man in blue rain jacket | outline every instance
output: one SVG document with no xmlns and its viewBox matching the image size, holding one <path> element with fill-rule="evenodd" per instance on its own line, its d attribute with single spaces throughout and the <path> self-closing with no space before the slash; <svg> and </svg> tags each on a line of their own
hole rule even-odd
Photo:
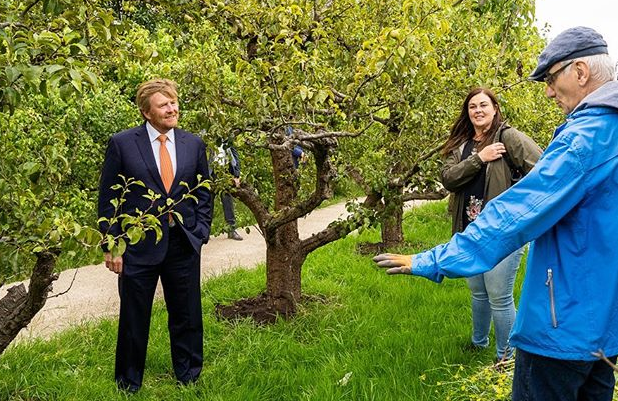
<svg viewBox="0 0 618 401">
<path fill-rule="evenodd" d="M 532 240 L 518 312 L 509 343 L 517 349 L 513 387 L 513 401 L 611 401 L 615 382 L 611 366 L 597 357 L 600 350 L 614 363 L 618 352 L 618 90 L 613 63 L 608 55 L 607 44 L 597 32 L 589 28 L 577 27 L 562 32 L 541 53 L 537 67 L 529 79 L 546 82 L 546 95 L 554 100 L 567 116 L 566 122 L 556 129 L 553 139 L 533 170 L 516 185 L 488 203 L 478 218 L 462 233 L 454 235 L 450 242 L 416 255 L 382 254 L 373 259 L 390 274 L 406 273 L 441 282 L 443 278 L 468 277 L 488 271 L 503 258 Z"/>
</svg>

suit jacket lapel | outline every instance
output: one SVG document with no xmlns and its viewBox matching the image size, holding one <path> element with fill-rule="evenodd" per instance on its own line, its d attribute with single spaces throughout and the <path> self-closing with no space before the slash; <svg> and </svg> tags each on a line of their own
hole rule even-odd
<svg viewBox="0 0 618 401">
<path fill-rule="evenodd" d="M 156 163 L 147 130 L 144 123 L 137 132 L 136 135 L 136 143 L 145 165 L 153 181 L 160 189 L 161 193 L 166 194 L 165 189 L 158 169 Z M 147 183 L 144 184 L 148 187 Z"/>
<path fill-rule="evenodd" d="M 176 164 L 176 170 L 174 176 L 174 180 L 169 193 L 173 193 L 175 188 L 177 187 L 180 181 L 180 177 L 182 177 L 183 170 L 185 167 L 187 159 L 187 142 L 186 133 L 181 130 L 176 128 L 175 130 Z"/>
</svg>

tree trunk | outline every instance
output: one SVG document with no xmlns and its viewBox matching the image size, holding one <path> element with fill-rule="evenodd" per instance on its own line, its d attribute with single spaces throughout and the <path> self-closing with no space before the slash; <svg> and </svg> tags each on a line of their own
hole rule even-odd
<svg viewBox="0 0 618 401">
<path fill-rule="evenodd" d="M 266 258 L 267 270 L 267 289 L 266 293 L 269 304 L 276 312 L 287 316 L 296 312 L 296 304 L 301 298 L 301 267 L 307 255 L 302 251 L 297 220 L 275 227 L 274 232 L 266 236 L 267 254 Z M 273 150 L 271 152 L 276 190 L 275 197 L 275 212 L 289 206 L 298 199 L 299 178 L 298 173 L 294 167 L 290 150 Z"/>
<path fill-rule="evenodd" d="M 267 242 L 267 254 L 266 258 L 267 268 L 267 289 L 266 294 L 269 302 L 274 310 L 278 313 L 287 316 L 296 312 L 296 303 L 300 300 L 301 294 L 301 267 L 306 257 L 301 250 L 297 222 L 295 221 L 278 228 L 272 241 Z"/>
<path fill-rule="evenodd" d="M 269 323 L 276 321 L 277 316 L 290 317 L 295 314 L 302 297 L 301 274 L 302 266 L 308 254 L 319 247 L 342 237 L 353 229 L 353 225 L 360 226 L 365 220 L 349 219 L 354 224 L 332 224 L 325 229 L 301 241 L 299 237 L 297 220 L 311 212 L 323 201 L 332 195 L 332 184 L 337 172 L 331 160 L 331 152 L 338 143 L 331 138 L 319 138 L 310 143 L 302 143 L 306 150 L 310 150 L 315 161 L 316 173 L 315 190 L 308 196 L 299 199 L 300 174 L 294 167 L 291 148 L 285 145 L 285 138 L 274 136 L 269 140 L 275 187 L 274 206 L 272 213 L 255 190 L 245 183 L 241 183 L 234 193 L 253 213 L 265 239 L 267 249 L 266 270 L 266 291 L 256 297 L 240 300 L 231 305 L 215 305 L 217 316 L 227 319 L 235 319 L 241 317 L 252 317 L 256 322 Z M 382 197 L 373 192 L 364 202 L 365 207 L 374 208 Z"/>
<path fill-rule="evenodd" d="M 29 290 L 26 292 L 24 284 L 17 285 L 8 289 L 7 293 L 0 301 L 0 355 L 15 338 L 21 330 L 29 324 L 34 316 L 40 311 L 45 304 L 48 294 L 51 290 L 53 281 L 59 277 L 53 273 L 57 255 L 50 252 L 43 252 L 37 255 L 37 260 L 30 279 Z"/>
<path fill-rule="evenodd" d="M 382 219 L 381 226 L 382 243 L 385 248 L 392 248 L 403 244 L 403 230 L 402 226 L 403 218 L 403 209 L 402 188 L 397 188 L 397 191 L 394 195 L 384 199 L 385 202 L 384 215 Z"/>
</svg>

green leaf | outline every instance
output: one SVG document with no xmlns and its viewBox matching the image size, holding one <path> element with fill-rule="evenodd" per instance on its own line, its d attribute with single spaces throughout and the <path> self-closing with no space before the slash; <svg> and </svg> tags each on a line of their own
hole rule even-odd
<svg viewBox="0 0 618 401">
<path fill-rule="evenodd" d="M 35 82 L 39 80 L 41 76 L 44 69 L 44 68 L 40 66 L 30 65 L 32 66 L 27 66 L 23 65 L 25 66 L 20 66 L 20 70 L 22 73 L 25 79 L 30 82 Z"/>
<path fill-rule="evenodd" d="M 124 254 L 126 250 L 126 243 L 121 237 L 120 239 L 119 237 L 118 242 L 114 256 L 120 256 Z"/>
<path fill-rule="evenodd" d="M 46 80 L 42 80 L 39 85 L 39 90 L 42 96 L 43 95 L 45 97 L 49 97 L 47 89 L 47 82 Z"/>
<path fill-rule="evenodd" d="M 46 69 L 49 75 L 54 74 L 62 70 L 66 69 L 66 67 L 61 65 L 54 64 L 52 65 L 48 65 L 46 68 Z"/>
<path fill-rule="evenodd" d="M 75 53 L 71 52 L 75 55 L 80 52 L 84 55 L 88 55 L 89 53 L 89 51 L 87 47 L 80 43 L 72 43 L 71 46 L 72 49 L 77 49 L 77 52 Z"/>
<path fill-rule="evenodd" d="M 98 78 L 93 72 L 86 70 L 82 70 L 82 75 L 85 81 L 93 87 L 96 87 L 98 84 Z"/>
<path fill-rule="evenodd" d="M 74 69 L 70 69 L 69 72 L 69 74 L 73 80 L 82 82 L 82 77 L 79 71 L 78 71 Z"/>
<path fill-rule="evenodd" d="M 20 100 L 21 98 L 19 92 L 18 92 L 14 89 L 10 87 L 6 87 L 8 88 L 4 88 L 3 93 L 5 99 L 11 110 L 13 110 L 20 104 Z"/>
<path fill-rule="evenodd" d="M 183 197 L 183 199 L 192 199 L 196 204 L 200 202 L 199 201 L 198 198 L 191 194 L 184 194 Z"/>
<path fill-rule="evenodd" d="M 52 230 L 49 234 L 49 241 L 53 244 L 57 244 L 60 242 L 61 238 L 60 234 L 58 230 Z"/>
<path fill-rule="evenodd" d="M 308 89 L 305 85 L 299 87 L 299 93 L 303 101 L 307 99 L 308 95 Z"/>
<path fill-rule="evenodd" d="M 38 36 L 37 41 L 40 43 L 45 44 L 45 43 L 49 44 L 53 47 L 55 48 L 61 46 L 62 42 L 61 38 L 54 32 L 46 31 L 42 31 Z"/>
<path fill-rule="evenodd" d="M 135 227 L 130 227 L 127 231 L 127 236 L 129 240 L 131 245 L 133 245 L 137 244 L 140 240 L 142 236 L 143 232 L 143 230 L 139 228 L 134 226 Z"/>
<path fill-rule="evenodd" d="M 16 67 L 12 66 L 9 66 L 5 67 L 5 74 L 7 78 L 8 84 L 12 84 L 20 77 L 21 73 Z"/>
<path fill-rule="evenodd" d="M 154 229 L 156 237 L 156 243 L 158 243 L 162 238 L 163 234 L 160 226 L 156 226 L 152 229 Z"/>
<path fill-rule="evenodd" d="M 71 77 L 71 81 L 70 81 L 72 85 L 78 92 L 82 92 L 82 77 L 79 71 L 78 71 L 74 69 L 70 69 L 69 74 Z M 62 87 L 61 90 L 62 92 Z"/>
<path fill-rule="evenodd" d="M 43 9 L 45 13 L 47 13 L 51 14 L 55 12 L 58 5 L 57 2 L 57 0 L 45 0 L 43 3 Z"/>
<path fill-rule="evenodd" d="M 73 85 L 71 84 L 64 84 L 59 88 L 59 92 L 61 99 L 67 101 L 71 96 L 74 93 L 75 89 Z M 73 83 L 73 81 L 70 82 Z"/>
<path fill-rule="evenodd" d="M 322 105 L 329 96 L 330 96 L 331 92 L 328 90 L 320 89 L 317 93 L 313 100 L 315 105 Z"/>
<path fill-rule="evenodd" d="M 69 44 L 73 45 L 78 44 L 82 44 L 80 43 L 74 43 L 77 42 L 81 39 L 81 33 L 77 31 L 73 30 L 68 30 L 68 29 L 64 31 L 64 35 L 63 39 L 65 44 Z"/>
<path fill-rule="evenodd" d="M 107 247 L 108 251 L 112 251 L 116 245 L 114 236 L 110 234 L 107 234 L 105 237 L 105 241 L 104 243 Z"/>
</svg>

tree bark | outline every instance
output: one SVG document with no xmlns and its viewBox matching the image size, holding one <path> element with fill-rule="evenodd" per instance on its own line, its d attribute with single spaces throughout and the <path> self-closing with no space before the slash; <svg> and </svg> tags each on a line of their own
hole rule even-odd
<svg viewBox="0 0 618 401">
<path fill-rule="evenodd" d="M 307 254 L 303 252 L 299 236 L 297 219 L 281 225 L 274 225 L 265 235 L 267 250 L 266 262 L 267 266 L 267 288 L 266 292 L 268 303 L 277 313 L 287 316 L 296 312 L 296 304 L 301 298 L 301 268 Z M 298 200 L 299 179 L 298 173 L 294 167 L 290 150 L 271 150 L 275 187 L 275 212 L 291 207 L 293 202 Z"/>
<path fill-rule="evenodd" d="M 385 203 L 384 213 L 381 224 L 381 228 L 382 242 L 384 247 L 389 248 L 399 246 L 403 244 L 403 230 L 402 226 L 403 218 L 403 201 L 402 197 L 403 189 L 402 187 L 398 187 L 393 191 L 393 195 L 384 199 Z"/>
<path fill-rule="evenodd" d="M 300 245 L 301 243 L 298 234 L 297 222 L 295 221 L 279 228 L 271 241 L 267 242 L 267 253 L 266 257 L 267 269 L 267 299 L 271 306 L 277 313 L 287 316 L 296 313 L 296 303 L 301 299 L 301 269 L 306 256 L 302 251 Z"/>
<path fill-rule="evenodd" d="M 52 283 L 59 277 L 53 273 L 56 262 L 57 255 L 51 252 L 42 252 L 37 255 L 37 260 L 30 279 L 29 289 L 27 292 L 23 283 L 8 289 L 7 293 L 0 301 L 0 355 L 16 337 L 20 331 L 30 323 L 32 319 L 42 308 L 45 304 L 48 294 L 52 288 Z"/>
</svg>

